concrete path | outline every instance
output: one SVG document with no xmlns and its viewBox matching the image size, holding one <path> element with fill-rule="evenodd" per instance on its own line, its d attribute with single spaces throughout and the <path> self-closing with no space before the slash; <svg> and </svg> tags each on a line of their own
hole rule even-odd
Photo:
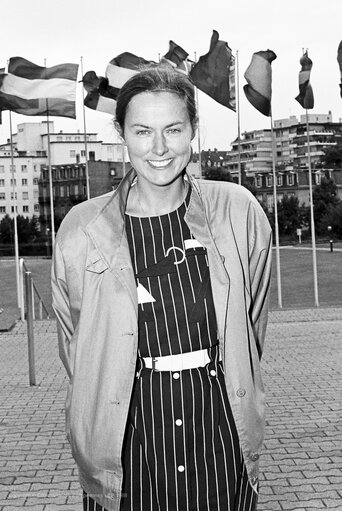
<svg viewBox="0 0 342 511">
<path fill-rule="evenodd" d="M 342 511 L 342 309 L 326 309 L 271 312 L 263 363 L 267 403 L 267 436 L 261 463 L 262 470 L 258 511 L 286 510 L 305 511 L 333 509 Z M 42 321 L 35 324 L 35 341 L 37 386 L 29 387 L 28 379 L 26 324 L 18 323 L 11 332 L 0 332 L 0 511 L 15 511 L 24 509 L 38 511 L 82 511 L 81 492 L 74 463 L 64 433 L 64 414 L 63 410 L 66 384 L 64 369 L 58 359 L 55 321 Z"/>
</svg>

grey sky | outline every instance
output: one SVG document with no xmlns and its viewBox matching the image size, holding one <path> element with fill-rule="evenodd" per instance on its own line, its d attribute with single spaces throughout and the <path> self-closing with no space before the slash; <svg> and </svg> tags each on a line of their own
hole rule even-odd
<svg viewBox="0 0 342 511">
<path fill-rule="evenodd" d="M 227 41 L 233 51 L 239 50 L 241 126 L 242 131 L 270 127 L 270 120 L 255 110 L 246 100 L 241 87 L 246 83 L 243 74 L 250 62 L 253 52 L 270 48 L 279 56 L 273 63 L 273 118 L 277 119 L 306 113 L 294 99 L 298 92 L 299 61 L 303 48 L 308 48 L 313 64 L 311 79 L 315 97 L 314 113 L 326 113 L 332 109 L 334 121 L 342 117 L 342 100 L 339 94 L 340 75 L 336 58 L 338 45 L 342 37 L 342 0 L 286 0 L 246 0 L 239 2 L 224 0 L 176 0 L 165 2 L 161 0 L 2 0 L 1 54 L 0 67 L 5 65 L 8 57 L 21 56 L 37 64 L 50 66 L 65 62 L 79 62 L 83 55 L 84 72 L 92 70 L 103 76 L 107 64 L 113 57 L 125 51 L 129 51 L 147 59 L 156 60 L 168 50 L 168 43 L 171 38 L 189 53 L 192 59 L 207 52 L 213 28 L 218 31 L 221 39 Z M 228 149 L 237 132 L 237 115 L 200 92 L 199 103 L 202 147 Z M 86 109 L 87 130 L 98 133 L 104 141 L 114 140 L 111 116 Z M 77 97 L 77 121 L 54 117 L 56 128 L 71 132 L 83 128 L 81 88 L 79 83 Z M 1 143 L 9 136 L 8 113 L 4 112 L 0 136 Z M 14 130 L 18 122 L 39 121 L 43 119 L 12 114 Z"/>
</svg>

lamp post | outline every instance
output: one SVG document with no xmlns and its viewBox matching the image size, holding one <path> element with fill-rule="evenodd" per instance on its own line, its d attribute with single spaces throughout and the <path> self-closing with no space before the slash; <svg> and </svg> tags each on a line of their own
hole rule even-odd
<svg viewBox="0 0 342 511">
<path fill-rule="evenodd" d="M 330 252 L 333 252 L 333 244 L 332 231 L 332 227 L 330 224 L 327 228 L 328 232 L 330 236 L 330 241 L 329 239 L 330 247 Z"/>
</svg>

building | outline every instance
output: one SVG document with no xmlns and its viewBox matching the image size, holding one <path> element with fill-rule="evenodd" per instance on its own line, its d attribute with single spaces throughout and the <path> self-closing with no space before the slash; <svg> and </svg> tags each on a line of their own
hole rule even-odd
<svg viewBox="0 0 342 511">
<path fill-rule="evenodd" d="M 55 133 L 53 121 L 43 121 L 39 123 L 20 123 L 17 132 L 13 134 L 13 170 L 11 164 L 11 145 L 10 140 L 0 146 L 0 221 L 7 214 L 14 216 L 14 201 L 16 201 L 17 213 L 29 217 L 40 214 L 39 199 L 39 182 L 41 166 L 48 165 L 48 152 L 49 146 L 48 141 L 50 137 L 50 156 L 52 165 L 75 165 L 84 164 L 86 159 L 84 134 L 79 132 L 75 133 L 66 133 L 62 131 Z M 123 163 L 123 159 L 128 162 L 127 152 L 121 143 L 107 143 L 97 140 L 97 135 L 93 133 L 87 133 L 87 160 L 91 161 Z"/>
<path fill-rule="evenodd" d="M 85 163 L 80 164 L 60 165 L 54 165 L 52 168 L 52 180 L 53 200 L 55 224 L 57 228 L 68 211 L 75 205 L 87 199 L 87 188 Z M 124 175 L 125 167 L 122 162 L 96 161 L 90 160 L 88 164 L 90 198 L 110 192 L 116 188 Z M 50 229 L 51 219 L 50 187 L 49 176 L 49 168 L 44 164 L 41 168 L 41 177 L 39 181 L 39 196 L 41 229 L 45 232 Z"/>
<path fill-rule="evenodd" d="M 274 121 L 274 143 L 275 165 L 278 192 L 277 199 L 281 200 L 284 195 L 295 195 L 301 203 L 309 204 L 309 188 L 306 116 L 302 115 L 299 119 L 295 116 Z M 259 130 L 245 133 L 240 137 L 242 180 L 247 179 L 256 189 L 258 199 L 266 204 L 268 208 L 272 209 L 274 204 L 273 189 L 273 170 L 271 130 Z M 340 182 L 339 169 L 331 169 L 323 168 L 322 159 L 325 148 L 336 145 L 338 140 L 342 138 L 342 122 L 333 123 L 331 111 L 326 114 L 308 114 L 310 154 L 313 186 L 320 184 L 322 176 L 328 175 L 335 181 L 342 198 L 342 189 Z M 238 173 L 238 144 L 236 139 L 232 144 L 232 150 L 228 152 L 228 169 L 235 181 Z"/>
</svg>

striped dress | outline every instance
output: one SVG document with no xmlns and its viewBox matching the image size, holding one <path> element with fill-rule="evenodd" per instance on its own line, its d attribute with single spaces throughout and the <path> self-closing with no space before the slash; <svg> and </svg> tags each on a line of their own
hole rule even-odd
<svg viewBox="0 0 342 511">
<path fill-rule="evenodd" d="M 146 218 L 126 216 L 126 230 L 137 283 L 139 308 L 139 340 L 137 370 L 122 454 L 124 476 L 120 511 L 252 511 L 256 509 L 257 495 L 249 484 L 239 445 L 239 441 L 227 395 L 222 364 L 219 360 L 215 316 L 206 251 L 191 234 L 184 218 L 191 192 L 178 209 L 168 214 Z M 211 362 L 204 367 L 179 371 L 156 371 L 145 367 L 141 357 L 173 355 L 207 348 Z M 84 511 L 103 511 L 102 507 L 94 502 L 89 495 L 84 494 Z"/>
</svg>

